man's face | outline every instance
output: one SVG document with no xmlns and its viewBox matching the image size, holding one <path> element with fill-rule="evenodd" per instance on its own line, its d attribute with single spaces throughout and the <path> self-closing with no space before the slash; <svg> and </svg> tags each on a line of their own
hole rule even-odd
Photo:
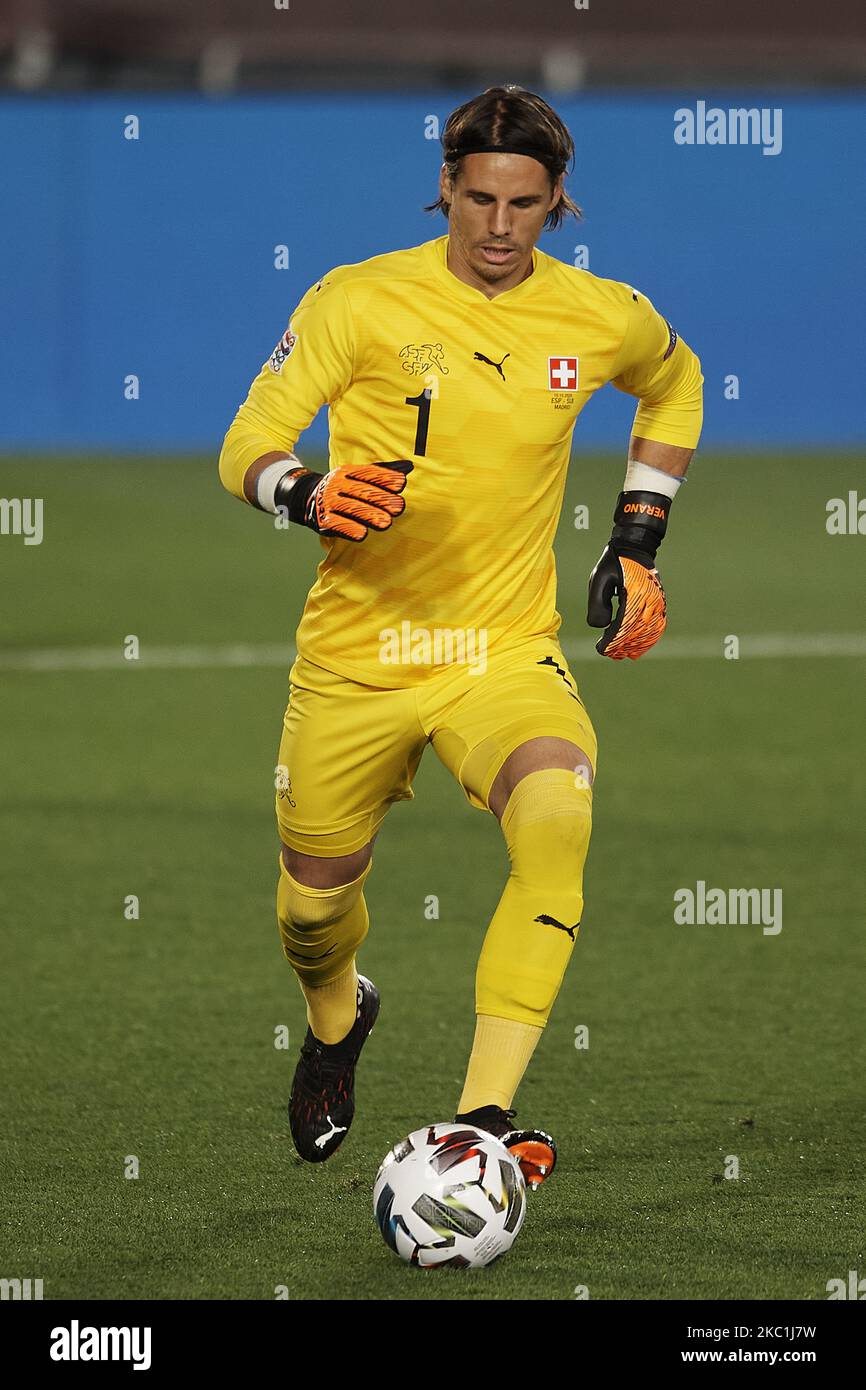
<svg viewBox="0 0 866 1390">
<path fill-rule="evenodd" d="M 440 194 L 450 204 L 449 221 L 450 267 L 459 277 L 484 289 L 498 293 L 519 283 L 529 272 L 532 250 L 538 239 L 548 213 L 556 204 L 561 192 L 561 179 L 552 187 L 550 175 L 542 164 L 528 156 L 508 153 L 482 153 L 464 156 L 455 184 L 451 184 L 443 167 L 440 176 Z"/>
</svg>

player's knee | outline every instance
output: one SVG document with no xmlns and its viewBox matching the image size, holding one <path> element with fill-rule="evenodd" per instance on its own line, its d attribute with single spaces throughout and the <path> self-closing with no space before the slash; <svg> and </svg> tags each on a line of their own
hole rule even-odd
<svg viewBox="0 0 866 1390">
<path fill-rule="evenodd" d="M 281 923 L 289 925 L 300 932 L 311 931 L 334 924 L 347 915 L 356 904 L 363 891 L 363 885 L 371 866 L 367 866 L 359 876 L 350 882 L 330 887 L 316 887 L 298 882 L 289 872 L 281 856 L 277 898 L 278 916 Z"/>
<path fill-rule="evenodd" d="M 363 885 L 371 866 L 367 865 L 358 877 L 350 882 L 326 888 L 318 888 L 299 883 L 289 872 L 281 855 L 277 902 L 277 917 L 283 953 L 299 977 L 309 985 L 322 985 L 337 977 L 348 965 L 367 934 L 369 918 L 363 895 Z"/>
<path fill-rule="evenodd" d="M 546 880 L 560 880 L 573 883 L 579 890 L 591 833 L 592 787 L 580 772 L 562 768 L 548 768 L 529 773 L 518 782 L 511 794 L 502 815 L 501 825 L 514 871 L 520 874 L 543 874 Z"/>
</svg>

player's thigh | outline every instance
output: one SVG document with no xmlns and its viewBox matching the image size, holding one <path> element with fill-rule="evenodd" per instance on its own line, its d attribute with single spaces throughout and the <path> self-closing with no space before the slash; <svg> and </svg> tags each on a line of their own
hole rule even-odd
<svg viewBox="0 0 866 1390">
<path fill-rule="evenodd" d="M 501 773 L 505 774 L 497 790 L 533 770 L 549 766 L 570 766 L 573 755 L 575 775 L 591 784 L 597 765 L 597 741 L 593 725 L 580 697 L 578 687 L 556 640 L 547 638 L 531 642 L 504 657 L 489 662 L 485 673 L 466 676 L 462 693 L 443 713 L 431 740 L 438 755 L 460 783 L 472 805 L 488 810 L 502 810 L 490 804 L 491 792 Z"/>
<path fill-rule="evenodd" d="M 380 689 L 359 684 L 297 657 L 290 674 L 290 700 L 284 718 L 275 776 L 277 821 L 282 845 L 298 854 L 316 858 L 349 858 L 368 848 L 392 803 L 413 798 L 412 783 L 426 738 L 418 723 L 412 691 Z"/>
</svg>

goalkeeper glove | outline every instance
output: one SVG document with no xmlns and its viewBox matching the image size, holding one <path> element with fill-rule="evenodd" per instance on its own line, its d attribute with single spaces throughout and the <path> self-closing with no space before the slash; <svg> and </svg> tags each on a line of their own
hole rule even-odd
<svg viewBox="0 0 866 1390">
<path fill-rule="evenodd" d="M 655 564 L 656 551 L 665 534 L 671 497 L 648 491 L 624 491 L 618 497 L 611 538 L 590 576 L 587 621 L 589 626 L 606 628 L 596 645 L 597 652 L 613 659 L 636 659 L 652 647 L 666 629 L 665 595 Z M 619 600 L 615 618 L 612 603 L 614 595 Z"/>
<path fill-rule="evenodd" d="M 405 487 L 408 474 L 414 465 L 406 459 L 389 462 L 341 466 L 324 475 L 302 468 L 287 474 L 278 481 L 274 489 L 274 509 L 285 507 L 289 520 L 309 527 L 324 536 L 332 536 L 356 542 L 364 541 L 369 529 L 381 531 L 390 528 L 393 519 L 404 512 L 406 502 L 400 494 Z"/>
</svg>

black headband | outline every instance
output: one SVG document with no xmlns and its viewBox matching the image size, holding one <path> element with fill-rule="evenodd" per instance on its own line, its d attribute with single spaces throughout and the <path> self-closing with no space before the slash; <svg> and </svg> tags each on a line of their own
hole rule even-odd
<svg viewBox="0 0 866 1390">
<path fill-rule="evenodd" d="M 444 154 L 446 162 L 456 160 L 470 154 L 481 153 L 502 153 L 522 155 L 533 159 L 547 167 L 549 162 L 553 162 L 549 156 L 545 156 L 538 148 L 515 142 L 508 142 L 499 145 L 485 144 L 467 142 L 453 147 L 445 147 Z M 564 167 L 558 172 L 564 172 Z"/>
</svg>

